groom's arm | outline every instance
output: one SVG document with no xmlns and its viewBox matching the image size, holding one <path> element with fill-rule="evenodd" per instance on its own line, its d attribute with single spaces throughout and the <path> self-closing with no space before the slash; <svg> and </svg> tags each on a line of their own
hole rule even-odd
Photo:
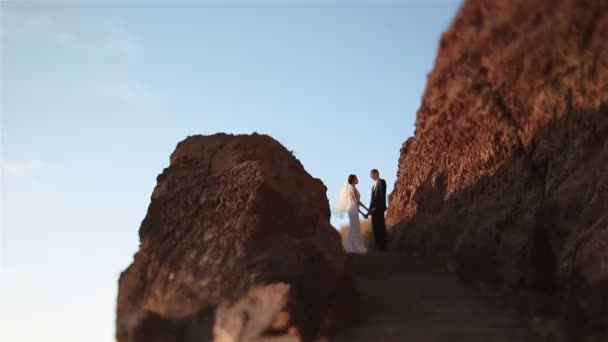
<svg viewBox="0 0 608 342">
<path fill-rule="evenodd" d="M 370 203 L 370 206 L 368 211 L 370 214 L 374 213 L 378 204 L 378 193 L 380 189 L 375 190 L 377 191 L 373 191 L 372 196 Z"/>
<path fill-rule="evenodd" d="M 382 202 L 382 205 L 384 209 L 387 209 L 386 200 L 386 184 L 385 180 L 382 179 L 379 193 L 380 191 L 380 198 Z"/>
</svg>

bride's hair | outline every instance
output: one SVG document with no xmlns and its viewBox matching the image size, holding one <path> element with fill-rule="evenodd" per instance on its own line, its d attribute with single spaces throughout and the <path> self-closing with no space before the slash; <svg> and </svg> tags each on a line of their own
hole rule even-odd
<svg viewBox="0 0 608 342">
<path fill-rule="evenodd" d="M 351 173 L 348 177 L 348 184 L 352 184 L 351 185 L 353 184 L 355 179 L 356 179 L 356 175 L 352 174 Z"/>
<path fill-rule="evenodd" d="M 347 212 L 348 208 L 351 203 L 350 190 L 351 192 L 351 185 L 353 185 L 357 177 L 353 174 L 350 174 L 347 179 L 345 183 L 338 199 L 337 205 L 336 209 L 341 215 Z"/>
</svg>

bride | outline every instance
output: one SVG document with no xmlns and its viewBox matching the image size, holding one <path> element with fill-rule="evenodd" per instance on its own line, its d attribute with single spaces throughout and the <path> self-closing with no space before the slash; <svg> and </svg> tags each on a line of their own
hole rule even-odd
<svg viewBox="0 0 608 342">
<path fill-rule="evenodd" d="M 359 216 L 359 206 L 365 207 L 360 201 L 360 194 L 356 187 L 358 180 L 356 175 L 349 175 L 341 193 L 338 205 L 338 210 L 343 213 L 347 213 L 349 220 L 349 229 L 344 246 L 346 253 L 367 253 L 367 249 L 362 239 Z"/>
</svg>

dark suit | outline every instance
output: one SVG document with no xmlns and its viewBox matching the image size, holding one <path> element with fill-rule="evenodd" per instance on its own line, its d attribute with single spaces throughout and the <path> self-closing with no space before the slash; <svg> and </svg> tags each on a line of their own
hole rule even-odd
<svg viewBox="0 0 608 342">
<path fill-rule="evenodd" d="M 379 179 L 372 191 L 371 199 L 369 209 L 371 214 L 372 226 L 376 246 L 378 250 L 387 250 L 387 233 L 385 223 L 385 211 L 387 210 L 386 199 L 386 183 L 384 179 Z"/>
</svg>

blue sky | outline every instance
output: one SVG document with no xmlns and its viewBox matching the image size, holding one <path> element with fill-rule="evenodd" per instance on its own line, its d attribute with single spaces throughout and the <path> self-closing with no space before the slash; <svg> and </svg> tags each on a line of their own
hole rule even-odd
<svg viewBox="0 0 608 342">
<path fill-rule="evenodd" d="M 42 338 L 65 341 L 112 341 L 113 335 L 114 305 L 118 273 L 129 264 L 138 246 L 137 229 L 145 214 L 156 177 L 168 163 L 168 158 L 178 141 L 191 134 L 263 132 L 272 135 L 296 154 L 311 175 L 321 178 L 328 187 L 328 196 L 333 203 L 348 173 L 358 174 L 363 198 L 369 197 L 369 168 L 378 168 L 392 190 L 401 143 L 413 134 L 415 115 L 436 51 L 438 40 L 460 5 L 459 1 L 419 1 L 253 2 L 218 2 L 146 3 L 142 1 L 55 4 L 51 2 L 1 2 L 1 63 L 0 200 L 0 341 L 38 341 Z"/>
</svg>

